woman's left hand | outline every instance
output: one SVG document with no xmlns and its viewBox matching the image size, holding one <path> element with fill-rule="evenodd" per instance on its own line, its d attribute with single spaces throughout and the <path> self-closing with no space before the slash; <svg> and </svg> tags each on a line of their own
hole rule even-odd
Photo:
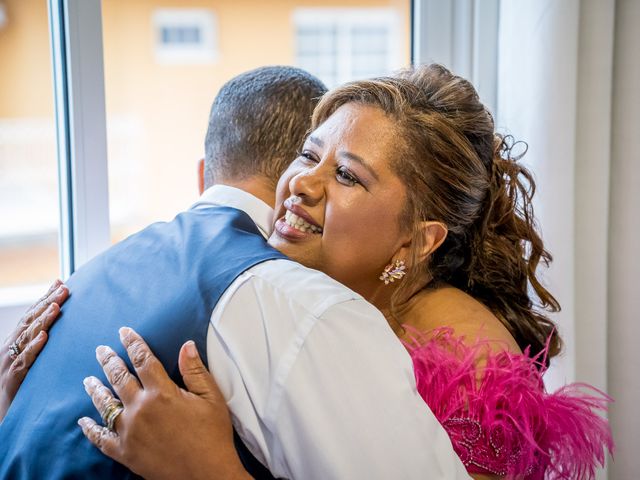
<svg viewBox="0 0 640 480">
<path fill-rule="evenodd" d="M 124 361 L 109 347 L 101 346 L 96 349 L 96 356 L 120 401 L 116 399 L 111 390 L 94 377 L 84 379 L 85 389 L 106 423 L 111 422 L 112 429 L 97 424 L 92 418 L 83 417 L 78 422 L 87 438 L 106 455 L 123 464 L 131 470 L 147 479 L 200 478 L 250 479 L 235 451 L 230 416 L 224 399 L 213 379 L 201 361 L 193 341 L 183 345 L 179 355 L 179 368 L 188 391 L 178 387 L 170 378 L 161 364 L 141 337 L 133 330 L 127 327 L 120 329 L 120 338 L 134 367 L 138 378 L 130 373 Z"/>
<path fill-rule="evenodd" d="M 65 302 L 69 295 L 69 290 L 60 280 L 56 280 L 52 285 L 47 293 L 31 307 L 27 311 L 23 316 L 14 331 L 7 337 L 0 354 L 0 422 L 3 419 L 18 390 L 31 366 L 43 348 L 48 338 L 47 332 L 60 313 L 60 305 Z"/>
</svg>

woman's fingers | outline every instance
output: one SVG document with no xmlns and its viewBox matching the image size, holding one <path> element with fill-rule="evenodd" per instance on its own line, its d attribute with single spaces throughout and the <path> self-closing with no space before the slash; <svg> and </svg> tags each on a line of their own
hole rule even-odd
<svg viewBox="0 0 640 480">
<path fill-rule="evenodd" d="M 48 337 L 47 332 L 60 313 L 60 305 L 69 297 L 69 290 L 60 280 L 56 280 L 45 295 L 25 313 L 9 336 L 0 350 L 0 420 L 3 418 L 27 373 L 44 346 Z"/>
<path fill-rule="evenodd" d="M 82 417 L 78 421 L 83 433 L 93 445 L 95 445 L 101 452 L 117 461 L 121 461 L 119 454 L 121 450 L 119 447 L 120 439 L 116 433 L 103 426 L 96 423 L 92 418 L 86 417 Z"/>
<path fill-rule="evenodd" d="M 55 320 L 60 312 L 60 306 L 65 302 L 69 295 L 69 289 L 64 285 L 60 284 L 52 291 L 44 296 L 39 302 L 34 305 L 25 313 L 12 333 L 7 339 L 7 344 L 12 344 L 17 342 L 21 349 L 38 334 L 43 329 L 47 330 Z"/>
<path fill-rule="evenodd" d="M 99 346 L 96 350 L 96 358 L 101 365 L 108 380 L 123 403 L 127 405 L 142 388 L 136 377 L 130 373 L 126 364 L 109 346 Z"/>
<path fill-rule="evenodd" d="M 18 389 L 32 365 L 44 346 L 47 340 L 47 333 L 42 331 L 33 339 L 32 339 L 15 359 L 9 368 L 9 376 L 5 387 L 7 391 L 15 393 Z"/>
<path fill-rule="evenodd" d="M 26 312 L 23 319 L 23 323 L 27 325 L 42 315 L 43 312 L 53 303 L 60 305 L 67 299 L 69 292 L 68 288 L 59 280 L 56 280 L 52 285 L 47 293 Z"/>
<path fill-rule="evenodd" d="M 50 302 L 50 298 L 57 293 L 62 284 L 62 282 L 57 278 L 49 288 L 49 290 L 28 309 L 24 316 L 24 320 L 27 322 L 40 315 L 47 307 Z"/>
<path fill-rule="evenodd" d="M 104 420 L 111 407 L 115 404 L 120 404 L 119 400 L 115 398 L 111 390 L 104 385 L 97 377 L 90 376 L 84 379 L 83 384 L 87 393 L 91 398 L 94 405 Z M 116 417 L 113 427 L 113 431 L 117 431 L 117 426 L 118 418 Z"/>
<path fill-rule="evenodd" d="M 200 357 L 194 342 L 190 340 L 183 345 L 179 353 L 179 369 L 186 387 L 191 392 L 207 400 L 212 403 L 224 403 L 224 398 L 213 378 L 205 366 Z"/>
<path fill-rule="evenodd" d="M 60 306 L 56 303 L 50 303 L 45 310 L 41 312 L 38 316 L 31 320 L 27 327 L 19 336 L 16 342 L 15 342 L 20 350 L 25 349 L 27 345 L 31 342 L 43 331 L 48 331 L 51 326 L 60 314 Z"/>
<path fill-rule="evenodd" d="M 142 386 L 146 389 L 151 388 L 171 388 L 168 386 L 175 386 L 162 365 L 152 352 L 142 337 L 132 329 L 128 327 L 122 327 L 119 331 L 121 341 L 126 350 L 136 372 Z"/>
</svg>

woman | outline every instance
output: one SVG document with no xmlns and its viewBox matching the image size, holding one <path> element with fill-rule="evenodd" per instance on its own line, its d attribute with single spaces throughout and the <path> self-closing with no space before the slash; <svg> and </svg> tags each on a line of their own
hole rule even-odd
<svg viewBox="0 0 640 480">
<path fill-rule="evenodd" d="M 536 278 L 537 264 L 551 260 L 534 228 L 530 203 L 534 187 L 530 174 L 511 158 L 509 142 L 494 134 L 493 120 L 469 83 L 437 65 L 404 72 L 396 77 L 357 82 L 333 90 L 324 97 L 314 113 L 313 130 L 298 156 L 279 182 L 275 229 L 269 243 L 295 260 L 325 272 L 357 292 L 382 310 L 400 339 L 404 341 L 413 357 L 419 391 L 446 429 L 469 472 L 478 478 L 510 477 L 523 478 L 589 478 L 612 444 L 607 425 L 590 409 L 603 407 L 606 400 L 599 396 L 583 396 L 564 391 L 554 395 L 544 394 L 541 379 L 548 358 L 560 352 L 560 339 L 542 309 L 557 310 L 560 306 Z M 536 296 L 529 295 L 529 284 Z"/>
<path fill-rule="evenodd" d="M 604 446 L 613 449 L 607 424 L 590 410 L 604 408 L 607 399 L 597 393 L 583 396 L 572 385 L 553 395 L 543 393 L 542 376 L 550 358 L 560 353 L 561 341 L 543 310 L 558 311 L 559 304 L 537 278 L 537 266 L 552 260 L 535 228 L 531 202 L 535 187 L 531 174 L 511 157 L 511 140 L 495 134 L 493 120 L 470 83 L 440 66 L 434 65 L 400 73 L 397 77 L 351 83 L 327 93 L 314 112 L 313 131 L 296 160 L 282 178 L 277 191 L 282 203 L 270 243 L 291 257 L 323 271 L 358 292 L 383 311 L 413 357 L 419 391 L 449 433 L 456 450 L 471 474 L 535 478 L 592 478 L 596 461 L 604 462 Z"/>
<path fill-rule="evenodd" d="M 322 99 L 314 114 L 314 131 L 281 182 L 278 194 L 285 197 L 271 243 L 285 253 L 325 272 L 360 293 L 384 312 L 400 338 L 405 341 L 413 357 L 419 391 L 448 431 L 470 474 L 512 476 L 583 478 L 593 476 L 595 460 L 604 461 L 603 443 L 612 448 L 606 424 L 590 411 L 590 407 L 603 408 L 603 397 L 574 395 L 570 387 L 554 395 L 543 394 L 542 375 L 549 358 L 558 354 L 562 345 L 553 325 L 542 311 L 560 309 L 557 300 L 542 286 L 536 275 L 539 262 L 551 261 L 535 228 L 531 205 L 535 185 L 529 172 L 513 160 L 509 140 L 494 134 L 493 120 L 470 83 L 436 65 L 402 73 L 398 78 L 357 82 L 332 90 Z M 300 233 L 286 217 L 297 213 L 313 230 Z M 592 444 L 583 438 L 593 433 Z M 334 169 L 338 180 L 331 180 Z"/>
</svg>

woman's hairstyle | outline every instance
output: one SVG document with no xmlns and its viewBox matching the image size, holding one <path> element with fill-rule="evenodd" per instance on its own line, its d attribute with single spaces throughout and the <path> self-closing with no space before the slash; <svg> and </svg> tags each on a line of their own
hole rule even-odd
<svg viewBox="0 0 640 480">
<path fill-rule="evenodd" d="M 487 306 L 509 330 L 523 350 L 530 345 L 530 355 L 539 354 L 549 340 L 549 358 L 561 350 L 561 341 L 545 310 L 554 312 L 560 309 L 558 302 L 542 285 L 536 273 L 539 263 L 549 264 L 552 256 L 545 250 L 534 220 L 531 201 L 535 190 L 534 180 L 530 172 L 517 162 L 522 155 L 514 155 L 514 138 L 494 133 L 494 119 L 481 102 L 473 85 L 438 64 L 406 69 L 395 76 L 349 83 L 326 94 L 314 112 L 313 128 L 317 127 L 342 105 L 352 102 L 378 107 L 393 119 L 401 144 L 393 164 L 394 171 L 407 186 L 407 205 L 399 221 L 414 228 L 413 257 L 409 259 L 409 272 L 394 294 L 392 308 L 413 294 L 412 285 L 423 285 L 427 278 L 432 286 L 447 283 L 466 292 Z M 417 256 L 423 244 L 419 224 L 423 220 L 440 221 L 448 227 L 448 233 L 442 245 L 423 262 Z"/>
</svg>

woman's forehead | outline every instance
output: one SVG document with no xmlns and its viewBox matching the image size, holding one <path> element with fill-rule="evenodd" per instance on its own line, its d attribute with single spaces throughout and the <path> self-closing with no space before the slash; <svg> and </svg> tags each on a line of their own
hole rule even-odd
<svg viewBox="0 0 640 480">
<path fill-rule="evenodd" d="M 395 128 L 391 118 L 381 109 L 375 106 L 352 102 L 341 106 L 309 135 L 308 140 L 314 143 L 323 145 L 329 142 L 344 142 L 363 148 L 364 152 L 383 147 L 389 147 L 395 143 Z"/>
</svg>

